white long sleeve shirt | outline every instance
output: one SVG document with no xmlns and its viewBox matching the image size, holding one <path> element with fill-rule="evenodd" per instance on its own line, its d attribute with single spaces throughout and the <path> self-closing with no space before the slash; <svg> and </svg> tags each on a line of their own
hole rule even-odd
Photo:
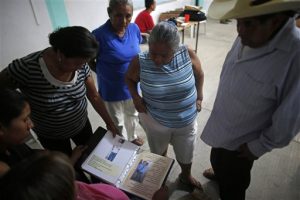
<svg viewBox="0 0 300 200">
<path fill-rule="evenodd" d="M 250 150 L 255 156 L 259 157 L 265 153 L 270 151 L 274 148 L 279 148 L 287 145 L 300 130 L 300 29 L 296 28 L 295 23 L 292 17 L 269 43 L 262 47 L 257 49 L 244 48 L 239 37 L 235 42 L 232 48 L 229 52 L 224 63 L 220 79 L 218 91 L 213 110 L 201 136 L 201 139 L 210 146 L 218 148 L 224 148 L 230 150 L 237 150 L 241 144 L 247 143 Z"/>
</svg>

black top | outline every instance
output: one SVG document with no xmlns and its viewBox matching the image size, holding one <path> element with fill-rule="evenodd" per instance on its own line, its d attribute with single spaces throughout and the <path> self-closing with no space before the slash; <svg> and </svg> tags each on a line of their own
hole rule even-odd
<svg viewBox="0 0 300 200">
<path fill-rule="evenodd" d="M 0 152 L 0 161 L 4 162 L 10 166 L 10 167 L 18 163 L 24 159 L 34 154 L 35 150 L 31 149 L 30 147 L 25 144 L 19 144 L 21 145 L 17 145 L 12 148 L 8 149 L 8 153 L 4 152 Z"/>
</svg>

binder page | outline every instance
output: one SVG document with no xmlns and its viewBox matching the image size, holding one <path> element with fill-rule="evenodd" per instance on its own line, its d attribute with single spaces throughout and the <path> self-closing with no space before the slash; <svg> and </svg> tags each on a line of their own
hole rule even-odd
<svg viewBox="0 0 300 200">
<path fill-rule="evenodd" d="M 128 163 L 131 159 L 136 153 L 139 148 L 138 146 L 132 143 L 117 135 L 114 139 L 111 132 L 107 132 L 96 147 L 81 166 L 84 170 L 92 174 L 109 183 L 116 185 L 118 179 L 122 173 Z"/>
<path fill-rule="evenodd" d="M 124 180 L 120 188 L 128 192 L 136 195 L 145 199 L 151 200 L 153 195 L 162 185 L 165 179 L 168 175 L 169 171 L 173 164 L 174 160 L 170 158 L 165 157 L 149 152 L 143 151 L 142 153 L 138 154 L 136 159 L 134 163 L 131 167 L 126 178 Z"/>
</svg>

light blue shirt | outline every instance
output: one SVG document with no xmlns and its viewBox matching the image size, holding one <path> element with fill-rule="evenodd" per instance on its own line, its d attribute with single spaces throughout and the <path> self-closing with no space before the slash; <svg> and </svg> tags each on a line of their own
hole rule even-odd
<svg viewBox="0 0 300 200">
<path fill-rule="evenodd" d="M 145 101 L 147 109 L 154 119 L 164 126 L 172 128 L 182 128 L 192 123 L 197 116 L 196 103 L 197 93 L 195 85 L 195 81 L 192 64 L 188 52 L 187 47 L 181 46 L 174 56 L 170 63 L 159 67 L 151 60 L 148 52 L 142 53 L 139 54 L 140 71 L 140 82 L 143 98 Z"/>
<path fill-rule="evenodd" d="M 274 148 L 279 148 L 287 145 L 300 130 L 300 30 L 296 28 L 295 23 L 292 17 L 270 42 L 262 48 L 256 49 L 244 49 L 239 37 L 235 42 L 232 48 L 229 52 L 224 63 L 220 79 L 218 91 L 213 110 L 202 134 L 201 139 L 209 145 L 213 147 L 234 150 L 238 149 L 240 145 L 247 143 L 251 152 L 258 157 L 270 151 Z"/>
</svg>

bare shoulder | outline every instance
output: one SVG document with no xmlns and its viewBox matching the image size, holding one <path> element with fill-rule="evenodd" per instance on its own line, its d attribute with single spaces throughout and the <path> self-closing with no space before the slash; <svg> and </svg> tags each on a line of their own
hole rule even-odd
<svg viewBox="0 0 300 200">
<path fill-rule="evenodd" d="M 7 68 L 3 69 L 0 73 L 0 88 L 7 87 L 5 88 L 16 89 L 17 87 L 17 85 L 13 80 L 9 73 Z"/>
<path fill-rule="evenodd" d="M 10 167 L 4 162 L 0 161 L 0 177 L 4 175 L 8 170 L 9 172 Z"/>
</svg>

